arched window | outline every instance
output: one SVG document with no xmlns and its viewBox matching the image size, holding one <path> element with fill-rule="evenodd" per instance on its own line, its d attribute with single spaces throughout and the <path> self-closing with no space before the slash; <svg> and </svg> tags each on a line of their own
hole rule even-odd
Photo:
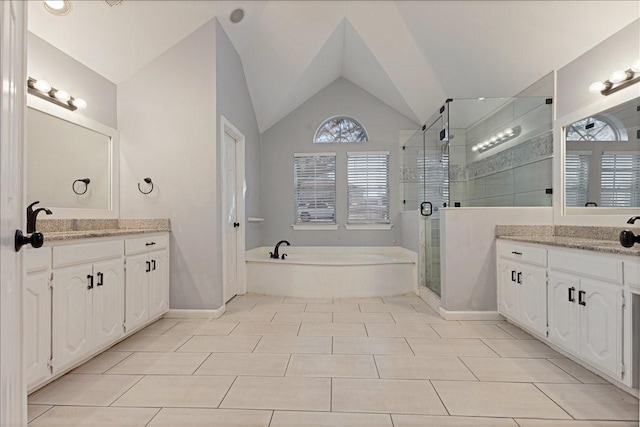
<svg viewBox="0 0 640 427">
<path fill-rule="evenodd" d="M 628 136 L 625 127 L 618 120 L 613 117 L 607 117 L 603 115 L 596 115 L 575 122 L 570 126 L 566 128 L 566 141 L 628 141 Z"/>
<path fill-rule="evenodd" d="M 368 136 L 365 129 L 359 122 L 352 118 L 344 116 L 336 116 L 328 119 L 321 124 L 314 135 L 313 143 L 355 143 L 368 142 Z"/>
</svg>

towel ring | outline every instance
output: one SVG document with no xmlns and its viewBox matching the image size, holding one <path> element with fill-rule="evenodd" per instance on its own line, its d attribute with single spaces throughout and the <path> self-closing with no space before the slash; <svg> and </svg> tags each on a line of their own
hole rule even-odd
<svg viewBox="0 0 640 427">
<path fill-rule="evenodd" d="M 90 180 L 89 178 L 86 178 L 82 179 L 78 179 L 73 182 L 72 187 L 73 192 L 78 195 L 84 195 L 88 190 L 88 186 L 90 182 Z M 77 182 L 81 182 L 84 183 L 85 187 L 84 192 L 80 192 L 76 191 L 75 185 Z"/>
<path fill-rule="evenodd" d="M 146 177 L 148 178 L 144 178 L 144 182 L 151 185 L 151 189 L 147 192 L 144 192 L 141 188 L 140 183 L 138 183 L 138 188 L 141 193 L 145 195 L 149 194 L 153 191 L 154 187 L 154 185 L 151 179 L 152 178 Z"/>
</svg>

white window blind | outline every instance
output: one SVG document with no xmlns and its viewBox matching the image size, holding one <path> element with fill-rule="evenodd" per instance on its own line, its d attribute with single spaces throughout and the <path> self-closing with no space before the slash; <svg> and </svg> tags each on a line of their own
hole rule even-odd
<svg viewBox="0 0 640 427">
<path fill-rule="evenodd" d="M 588 200 L 588 188 L 589 168 L 591 156 L 588 154 L 567 153 L 565 163 L 565 200 L 566 206 L 585 206 Z"/>
<path fill-rule="evenodd" d="M 352 152 L 347 154 L 348 203 L 348 224 L 386 224 L 390 223 L 389 212 L 389 152 Z"/>
<path fill-rule="evenodd" d="M 601 169 L 601 206 L 618 207 L 627 207 L 638 206 L 640 199 L 640 155 L 630 153 L 608 152 L 604 152 L 602 158 Z"/>
<path fill-rule="evenodd" d="M 336 153 L 321 153 L 319 154 L 294 154 L 294 188 L 295 210 L 295 224 L 314 224 L 325 225 L 336 224 Z"/>
</svg>

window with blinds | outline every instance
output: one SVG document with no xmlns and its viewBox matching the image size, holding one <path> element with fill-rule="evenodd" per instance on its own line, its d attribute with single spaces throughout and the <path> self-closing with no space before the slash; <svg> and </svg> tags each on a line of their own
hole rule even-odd
<svg viewBox="0 0 640 427">
<path fill-rule="evenodd" d="M 336 224 L 336 153 L 322 153 L 320 154 L 294 154 L 294 189 L 295 211 L 295 224 L 320 225 L 331 225 Z"/>
<path fill-rule="evenodd" d="M 389 152 L 352 152 L 347 154 L 348 205 L 348 224 L 390 224 L 389 203 Z"/>
<path fill-rule="evenodd" d="M 590 154 L 585 154 L 567 153 L 565 161 L 565 200 L 566 206 L 585 206 L 588 200 L 588 190 L 589 168 L 591 158 Z"/>
<path fill-rule="evenodd" d="M 640 155 L 629 153 L 604 152 L 602 158 L 601 169 L 601 206 L 618 207 L 627 207 L 638 206 L 640 202 Z"/>
</svg>

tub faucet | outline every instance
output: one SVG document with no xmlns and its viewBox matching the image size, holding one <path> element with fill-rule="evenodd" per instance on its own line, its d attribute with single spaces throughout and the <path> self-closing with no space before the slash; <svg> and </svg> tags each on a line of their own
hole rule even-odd
<svg viewBox="0 0 640 427">
<path fill-rule="evenodd" d="M 37 216 L 39 212 L 44 211 L 47 215 L 51 215 L 52 211 L 48 209 L 44 208 L 39 208 L 34 211 L 32 207 L 40 202 L 36 201 L 29 205 L 26 210 L 27 216 L 27 233 L 34 233 L 36 230 L 36 222 Z"/>
<path fill-rule="evenodd" d="M 274 252 L 269 252 L 270 258 L 275 259 L 280 259 L 279 250 L 280 245 L 284 243 L 288 246 L 290 246 L 290 244 L 288 241 L 284 240 L 282 240 L 277 243 L 274 249 Z"/>
<path fill-rule="evenodd" d="M 633 216 L 635 217 L 631 217 L 627 222 L 629 224 L 634 224 L 636 220 L 639 220 L 640 218 L 640 216 Z"/>
</svg>

